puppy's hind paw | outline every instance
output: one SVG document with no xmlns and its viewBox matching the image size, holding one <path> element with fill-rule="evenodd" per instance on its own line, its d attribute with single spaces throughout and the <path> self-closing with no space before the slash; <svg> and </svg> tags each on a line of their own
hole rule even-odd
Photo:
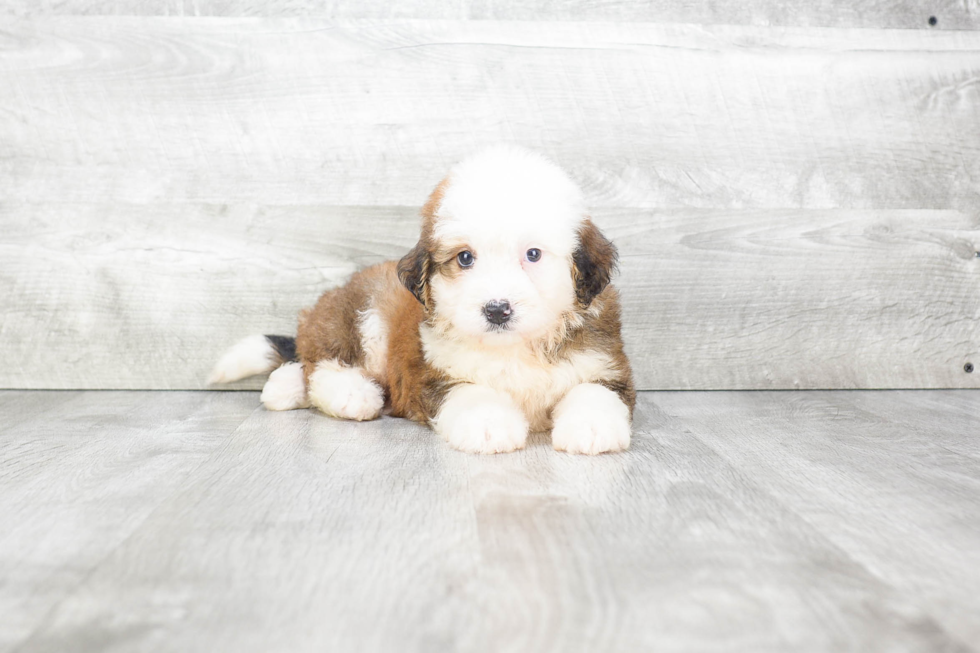
<svg viewBox="0 0 980 653">
<path fill-rule="evenodd" d="M 260 400 L 267 410 L 280 411 L 306 408 L 310 406 L 307 394 L 302 365 L 294 361 L 283 365 L 272 372 L 263 389 Z"/>
<path fill-rule="evenodd" d="M 358 368 L 345 367 L 333 361 L 321 361 L 309 378 L 309 397 L 310 403 L 328 415 L 339 418 L 359 421 L 372 420 L 379 416 L 384 406 L 384 393 L 380 386 L 362 373 Z"/>
</svg>

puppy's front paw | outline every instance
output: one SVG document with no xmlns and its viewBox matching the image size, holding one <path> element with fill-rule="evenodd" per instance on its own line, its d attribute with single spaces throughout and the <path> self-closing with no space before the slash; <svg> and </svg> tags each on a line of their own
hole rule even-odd
<svg viewBox="0 0 980 653">
<path fill-rule="evenodd" d="M 503 410 L 498 406 L 488 404 L 474 408 L 455 422 L 451 428 L 443 436 L 452 447 L 464 452 L 489 454 L 494 453 L 506 453 L 525 447 L 529 427 L 523 416 L 518 412 Z"/>
<path fill-rule="evenodd" d="M 514 404 L 510 396 L 487 387 L 471 385 L 463 385 L 452 390 L 434 422 L 434 429 L 454 448 L 465 452 L 486 454 L 510 452 L 524 447 L 528 436 L 528 423 L 524 415 Z"/>
<path fill-rule="evenodd" d="M 598 384 L 583 384 L 573 388 L 556 407 L 553 414 L 552 440 L 554 449 L 579 454 L 595 454 L 625 450 L 630 445 L 631 423 L 629 410 L 616 393 Z"/>
</svg>

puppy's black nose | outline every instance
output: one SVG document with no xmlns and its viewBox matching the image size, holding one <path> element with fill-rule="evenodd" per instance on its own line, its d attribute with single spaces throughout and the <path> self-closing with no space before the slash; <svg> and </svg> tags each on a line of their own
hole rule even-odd
<svg viewBox="0 0 980 653">
<path fill-rule="evenodd" d="M 487 320 L 492 323 L 498 325 L 503 324 L 509 320 L 511 316 L 512 310 L 508 301 L 504 300 L 492 300 L 484 306 L 484 310 Z"/>
</svg>

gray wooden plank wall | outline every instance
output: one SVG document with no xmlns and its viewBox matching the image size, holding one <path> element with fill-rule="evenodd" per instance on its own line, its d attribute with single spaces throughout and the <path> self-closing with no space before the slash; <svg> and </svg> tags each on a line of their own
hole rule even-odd
<svg viewBox="0 0 980 653">
<path fill-rule="evenodd" d="M 655 17 L 657 3 L 577 3 L 582 12 L 558 10 L 552 4 L 221 3 L 3 2 L 0 22 L 0 388 L 200 388 L 207 369 L 223 348 L 246 333 L 292 330 L 296 311 L 355 269 L 405 252 L 416 231 L 416 208 L 453 162 L 486 144 L 509 140 L 540 149 L 567 167 L 584 187 L 600 224 L 620 243 L 627 341 L 641 389 L 979 387 L 980 377 L 963 369 L 978 359 L 980 180 L 980 49 L 976 2 L 889 6 L 879 2 L 679 4 Z M 289 17 L 308 10 L 321 17 Z"/>
<path fill-rule="evenodd" d="M 731 0 L 566 0 L 559 2 L 548 0 L 417 0 L 413 2 L 372 0 L 7 0 L 0 7 L 2 14 L 17 16 L 76 15 L 213 16 L 315 16 L 332 18 L 383 19 L 576 20 L 719 24 L 748 24 L 778 26 L 897 28 L 974 29 L 980 26 L 980 2 L 976 0 L 928 0 L 899 2 L 878 0 Z"/>
</svg>

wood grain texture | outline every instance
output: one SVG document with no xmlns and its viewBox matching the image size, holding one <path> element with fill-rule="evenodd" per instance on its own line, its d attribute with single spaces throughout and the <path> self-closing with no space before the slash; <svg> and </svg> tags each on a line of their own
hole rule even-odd
<svg viewBox="0 0 980 653">
<path fill-rule="evenodd" d="M 0 585 L 0 602 L 19 611 L 0 611 L 0 651 L 399 651 L 856 651 L 976 651 L 980 537 L 980 453 L 975 437 L 980 393 L 906 393 L 732 393 L 640 394 L 632 449 L 622 454 L 588 458 L 555 453 L 541 435 L 519 454 L 479 457 L 451 451 L 429 430 L 402 420 L 342 423 L 308 410 L 277 414 L 254 409 L 255 393 L 95 393 L 55 394 L 52 409 L 37 408 L 38 393 L 0 393 L 0 415 L 33 418 L 43 428 L 0 426 L 0 442 L 8 460 L 1 469 L 74 470 L 68 474 L 3 475 L 0 518 L 18 533 L 43 532 L 44 538 L 2 538 L 1 576 L 16 570 L 18 582 Z M 166 479 L 139 452 L 162 447 L 171 452 L 194 451 L 193 462 Z M 905 424 L 923 405 L 944 413 L 941 437 Z M 89 558 L 92 515 L 105 533 L 128 531 L 126 539 L 105 541 L 95 565 Z M 72 587 L 55 601 L 31 601 L 41 587 Z M 176 444 L 160 438 L 191 420 Z M 971 449 L 971 456 L 942 449 L 947 442 Z M 77 515 L 52 529 L 51 515 Z M 229 435 L 232 414 L 245 421 Z"/>
<path fill-rule="evenodd" d="M 887 2 L 880 0 L 810 0 L 723 0 L 711 2 L 700 0 L 656 0 L 640 2 L 636 0 L 574 0 L 557 3 L 544 0 L 421 0 L 390 2 L 370 0 L 153 0 L 6 0 L 0 6 L 0 15 L 28 16 L 73 15 L 214 16 L 239 17 L 317 16 L 338 19 L 432 19 L 618 21 L 667 23 L 734 24 L 823 27 L 974 29 L 980 26 L 980 7 L 975 0 L 930 0 L 911 2 Z M 929 17 L 937 17 L 936 25 L 929 24 Z"/>
<path fill-rule="evenodd" d="M 543 150 L 569 169 L 622 249 L 627 339 L 641 388 L 976 387 L 980 377 L 961 370 L 977 356 L 976 231 L 980 216 L 980 125 L 980 36 L 976 32 L 786 28 L 581 21 L 348 20 L 275 18 L 48 16 L 5 20 L 0 36 L 0 261 L 0 387 L 71 388 L 197 388 L 216 355 L 237 337 L 257 331 L 292 332 L 296 311 L 360 266 L 401 255 L 414 239 L 416 208 L 453 162 L 492 141 L 515 141 Z"/>
<path fill-rule="evenodd" d="M 0 53 L 0 140 L 5 199 L 38 202 L 233 202 L 418 206 L 451 164 L 489 142 L 514 141 L 540 149 L 570 169 L 583 184 L 593 205 L 614 207 L 877 208 L 977 210 L 980 143 L 963 135 L 980 133 L 980 34 L 975 32 L 694 26 L 620 22 L 436 21 L 333 21 L 322 19 L 175 18 L 102 16 L 7 19 Z"/>
<path fill-rule="evenodd" d="M 975 290 L 980 269 L 978 221 L 955 211 L 664 211 L 609 209 L 596 212 L 595 220 L 620 247 L 625 339 L 640 389 L 978 387 L 980 374 L 965 374 L 965 363 L 980 364 L 980 297 Z M 356 269 L 404 254 L 417 238 L 416 209 L 400 207 L 287 207 L 206 205 L 65 205 L 4 203 L 0 208 L 6 239 L 0 243 L 0 292 L 4 363 L 0 368 L 0 387 L 200 389 L 210 367 L 230 344 L 251 333 L 294 333 L 297 312 Z M 237 387 L 261 388 L 260 379 Z"/>
<path fill-rule="evenodd" d="M 954 212 L 787 211 L 731 212 L 693 210 L 643 213 L 622 211 L 608 217 L 609 232 L 621 246 L 625 325 L 630 355 L 639 363 L 637 375 L 643 389 L 760 389 L 978 387 L 980 379 L 963 368 L 980 354 L 977 320 L 980 315 L 980 298 L 975 291 L 980 262 L 977 255 L 980 221 Z"/>
<path fill-rule="evenodd" d="M 45 616 L 83 583 L 87 577 L 117 547 L 131 536 L 167 496 L 171 495 L 188 476 L 255 407 L 255 397 L 236 393 L 91 393 L 7 392 L 0 394 L 0 534 L 0 651 L 11 651 L 43 622 Z"/>
<path fill-rule="evenodd" d="M 964 499 L 980 500 L 980 441 L 976 436 L 980 417 L 977 393 L 897 393 L 803 393 L 775 394 L 659 395 L 654 399 L 660 411 L 683 424 L 724 459 L 753 478 L 762 478 L 787 508 L 795 512 L 888 584 L 933 606 L 932 615 L 962 642 L 980 642 L 980 577 L 971 573 L 961 578 L 962 569 L 980 569 L 980 523 L 978 510 L 963 503 Z M 891 492 L 899 483 L 904 491 Z"/>
<path fill-rule="evenodd" d="M 273 207 L 210 205 L 0 205 L 6 239 L 0 243 L 0 257 L 11 264 L 0 268 L 3 346 L 0 387 L 199 389 L 217 356 L 237 339 L 251 333 L 295 333 L 298 311 L 361 267 L 403 255 L 418 236 L 418 222 L 409 209 L 338 207 Z"/>
</svg>

